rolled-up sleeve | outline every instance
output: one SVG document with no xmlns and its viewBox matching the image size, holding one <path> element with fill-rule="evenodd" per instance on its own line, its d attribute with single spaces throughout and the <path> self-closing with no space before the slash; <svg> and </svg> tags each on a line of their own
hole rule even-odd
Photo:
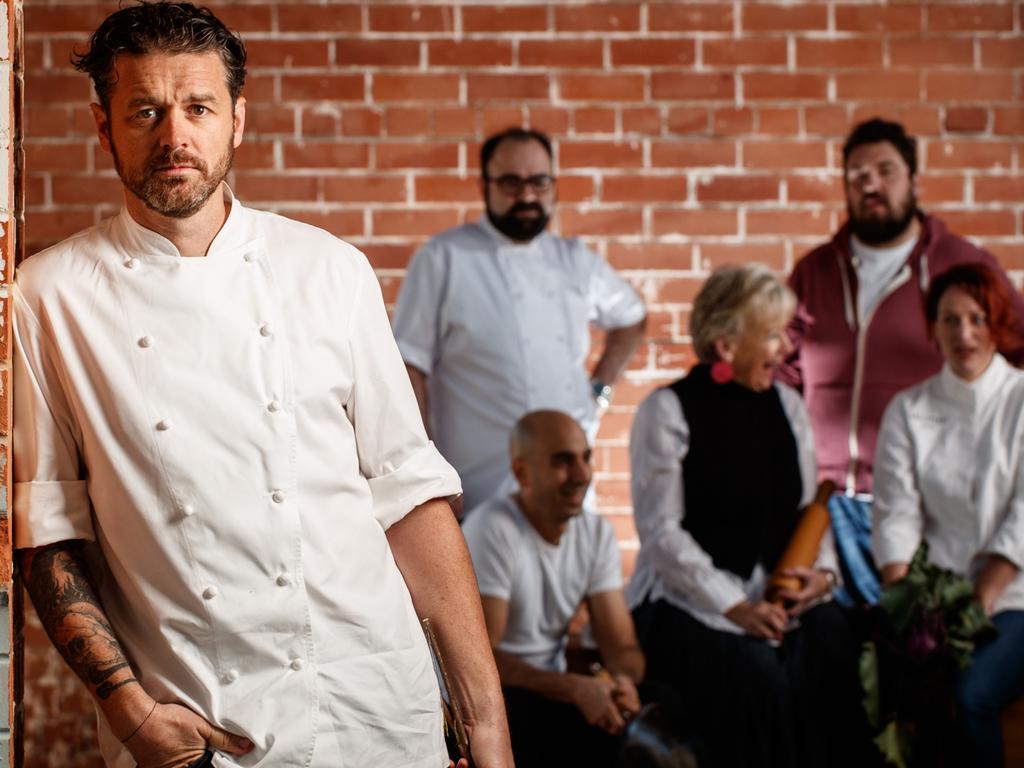
<svg viewBox="0 0 1024 768">
<path fill-rule="evenodd" d="M 632 326 L 644 319 L 646 315 L 646 309 L 643 301 L 635 289 L 610 266 L 606 260 L 588 250 L 590 267 L 589 278 L 587 282 L 590 305 L 592 309 L 591 321 L 601 329 L 610 330 Z M 578 247 L 585 247 L 577 241 Z"/>
<path fill-rule="evenodd" d="M 353 373 L 352 393 L 345 408 L 354 427 L 360 470 L 367 479 L 373 497 L 374 515 L 385 530 L 419 505 L 431 499 L 449 496 L 462 491 L 457 473 L 426 437 L 416 400 L 389 324 L 379 285 L 368 263 L 363 259 L 360 263 L 360 284 L 353 310 L 350 339 Z"/>
<path fill-rule="evenodd" d="M 61 378 L 49 340 L 16 284 L 12 291 L 14 312 L 13 333 L 14 352 L 13 369 L 14 399 L 13 467 L 14 525 L 13 535 L 16 548 L 31 548 L 71 539 L 95 540 L 87 484 L 82 475 L 79 447 L 80 434 L 61 384 Z"/>
<path fill-rule="evenodd" d="M 433 367 L 444 291 L 445 274 L 443 256 L 434 245 L 429 244 L 416 254 L 409 266 L 398 296 L 393 319 L 393 332 L 403 361 L 429 375 Z"/>
<path fill-rule="evenodd" d="M 874 500 L 872 506 L 872 545 L 875 560 L 879 567 L 894 563 L 909 563 L 921 541 L 924 528 L 922 502 L 914 470 L 913 449 L 909 424 L 906 417 L 904 396 L 898 395 L 890 404 L 882 418 L 874 465 Z"/>
</svg>

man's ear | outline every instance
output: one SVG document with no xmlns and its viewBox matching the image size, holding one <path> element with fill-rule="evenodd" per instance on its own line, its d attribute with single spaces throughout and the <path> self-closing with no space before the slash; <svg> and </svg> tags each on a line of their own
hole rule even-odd
<svg viewBox="0 0 1024 768">
<path fill-rule="evenodd" d="M 521 488 L 525 485 L 528 485 L 528 473 L 527 464 L 524 458 L 520 457 L 513 458 L 511 466 L 512 472 L 517 482 Z"/>
<path fill-rule="evenodd" d="M 110 122 L 108 113 L 99 103 L 92 103 L 89 105 L 96 125 L 98 139 L 101 146 L 106 152 L 111 153 L 110 128 Z"/>
<path fill-rule="evenodd" d="M 236 99 L 233 111 L 233 144 L 234 148 L 238 148 L 241 144 L 244 130 L 246 100 L 242 95 Z"/>
<path fill-rule="evenodd" d="M 714 340 L 714 348 L 719 359 L 730 364 L 734 361 L 735 351 L 735 343 L 733 339 L 722 335 Z"/>
</svg>

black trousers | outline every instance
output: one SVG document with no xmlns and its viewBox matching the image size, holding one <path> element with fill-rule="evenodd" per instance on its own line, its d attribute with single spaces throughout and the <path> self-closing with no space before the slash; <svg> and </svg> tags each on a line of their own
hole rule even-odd
<svg viewBox="0 0 1024 768">
<path fill-rule="evenodd" d="M 800 627 L 788 633 L 778 648 L 749 636 L 713 630 L 677 608 L 661 601 L 639 607 L 634 615 L 647 660 L 647 679 L 661 680 L 673 686 L 704 750 L 702 768 L 707 764 L 720 768 L 842 768 L 875 764 L 873 749 L 868 743 L 857 672 L 859 648 L 843 610 L 830 603 L 819 605 L 800 617 Z"/>
<path fill-rule="evenodd" d="M 513 687 L 504 687 L 504 695 L 516 768 L 530 768 L 534 766 L 593 766 L 597 768 L 614 768 L 619 745 L 617 737 L 587 723 L 579 709 L 573 704 L 554 701 L 529 690 Z"/>
</svg>

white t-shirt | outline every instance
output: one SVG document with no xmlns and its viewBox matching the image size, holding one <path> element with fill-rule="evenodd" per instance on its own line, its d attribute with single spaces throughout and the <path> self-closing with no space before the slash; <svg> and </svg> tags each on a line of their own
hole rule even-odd
<svg viewBox="0 0 1024 768">
<path fill-rule="evenodd" d="M 634 289 L 602 259 L 579 241 L 543 233 L 528 244 L 516 244 L 498 232 L 486 218 L 443 233 L 429 241 L 412 261 L 400 292 L 393 320 L 395 335 L 404 360 L 428 375 L 431 434 L 442 454 L 456 467 L 463 484 L 466 510 L 514 488 L 507 455 L 508 436 L 519 417 L 535 409 L 556 409 L 571 415 L 593 440 L 597 427 L 597 414 L 585 364 L 590 348 L 590 323 L 607 330 L 633 325 L 645 316 L 644 304 Z"/>
<path fill-rule="evenodd" d="M 621 563 L 612 525 L 598 514 L 581 514 L 571 520 L 557 546 L 542 538 L 523 514 L 514 500 L 508 497 L 497 497 L 470 512 L 464 523 L 463 530 L 472 558 L 481 594 L 507 601 L 509 605 L 508 624 L 499 649 L 522 659 L 535 667 L 558 672 L 565 672 L 565 649 L 569 624 L 582 601 L 589 595 L 622 588 Z"/>
<path fill-rule="evenodd" d="M 863 243 L 851 235 L 851 245 L 854 265 L 858 280 L 858 309 L 860 323 L 864 321 L 874 308 L 913 250 L 917 242 L 917 238 L 911 238 L 906 242 L 891 248 L 876 248 Z"/>
<path fill-rule="evenodd" d="M 1001 554 L 1021 569 L 1024 564 L 1024 373 L 1012 367 L 998 353 L 981 377 L 972 382 L 962 381 L 948 367 L 919 385 L 899 393 L 889 405 L 882 420 L 875 465 L 872 543 L 877 565 L 910 561 L 922 539 L 929 544 L 929 560 L 974 580 L 988 554 Z M 1024 572 L 1007 585 L 995 606 L 996 610 L 1024 609 Z"/>
<path fill-rule="evenodd" d="M 14 529 L 16 547 L 34 547 L 72 538 L 93 542 L 91 566 L 109 619 L 146 690 L 159 701 L 183 703 L 217 726 L 249 738 L 256 747 L 246 758 L 216 757 L 217 768 L 338 768 L 368 765 L 438 768 L 446 764 L 436 679 L 408 589 L 391 555 L 384 531 L 420 503 L 459 491 L 458 477 L 426 438 L 409 381 L 391 334 L 378 282 L 361 252 L 320 229 L 241 206 L 224 187 L 231 211 L 204 258 L 182 258 L 172 242 L 136 223 L 126 211 L 24 261 L 13 289 L 15 358 Z M 100 743 L 108 767 L 128 768 L 135 763 L 99 717 Z"/>
</svg>

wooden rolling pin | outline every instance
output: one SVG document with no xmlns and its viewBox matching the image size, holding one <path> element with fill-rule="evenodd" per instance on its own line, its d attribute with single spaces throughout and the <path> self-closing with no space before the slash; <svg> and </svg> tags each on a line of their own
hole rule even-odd
<svg viewBox="0 0 1024 768">
<path fill-rule="evenodd" d="M 814 497 L 804 510 L 791 538 L 784 551 L 766 588 L 766 599 L 780 605 L 785 601 L 775 596 L 780 589 L 798 590 L 802 584 L 799 578 L 781 575 L 785 569 L 801 566 L 810 568 L 816 562 L 821 541 L 830 524 L 830 519 L 827 507 L 828 500 L 836 489 L 832 480 L 824 480 L 819 485 Z"/>
</svg>

